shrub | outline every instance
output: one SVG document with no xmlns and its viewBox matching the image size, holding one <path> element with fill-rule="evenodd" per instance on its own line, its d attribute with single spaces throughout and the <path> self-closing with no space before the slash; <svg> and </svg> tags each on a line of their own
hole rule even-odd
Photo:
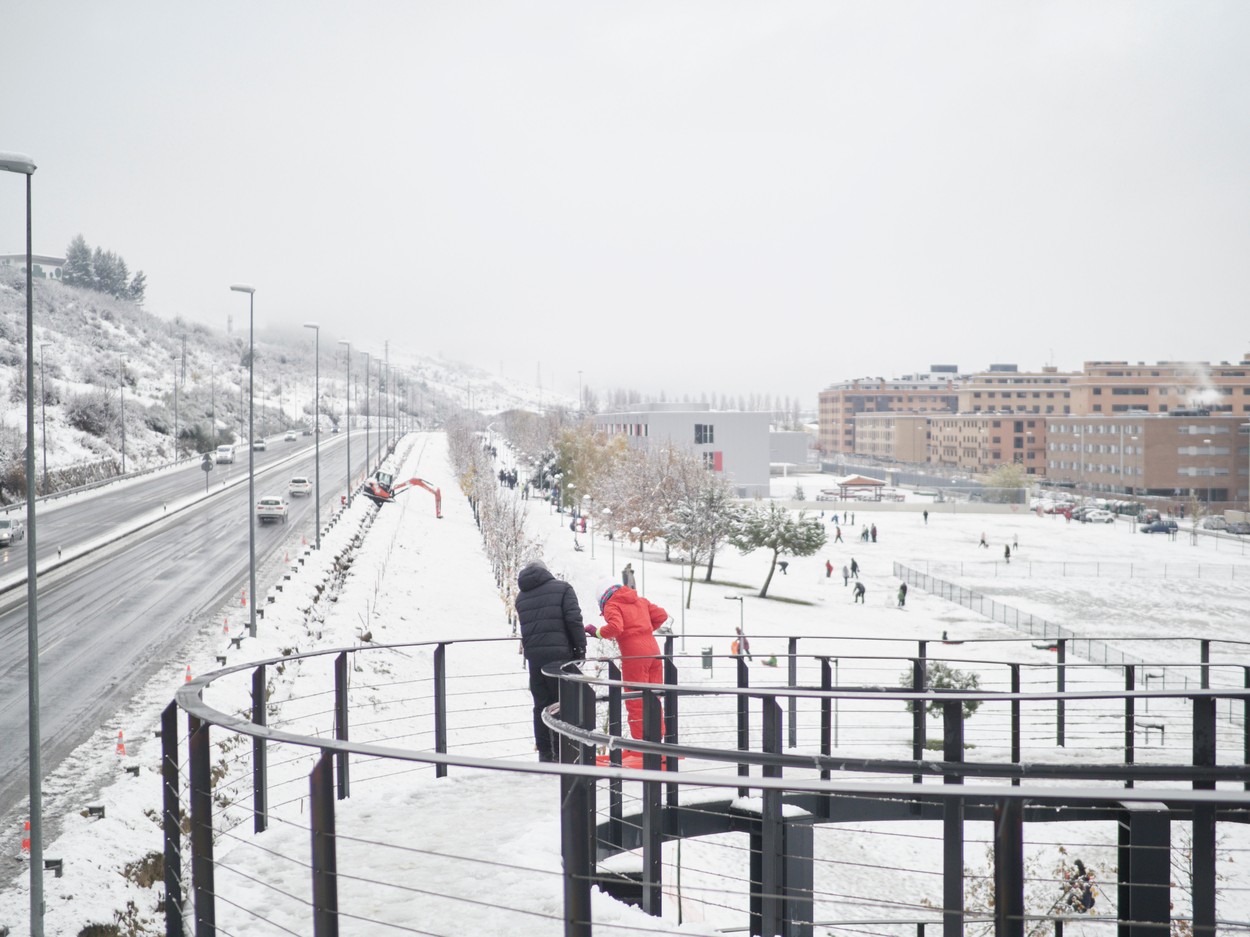
<svg viewBox="0 0 1250 937">
<path fill-rule="evenodd" d="M 926 661 L 926 687 L 931 690 L 940 691 L 974 691 L 979 689 L 979 680 L 976 674 L 959 670 L 937 661 Z M 962 704 L 963 715 L 965 719 L 972 716 L 982 702 L 978 700 L 965 700 Z M 899 686 L 909 690 L 913 688 L 913 674 L 909 668 L 899 679 Z M 926 703 L 926 712 L 930 714 L 940 714 L 943 707 L 942 701 L 935 699 Z M 906 704 L 909 712 L 914 710 L 914 704 L 910 701 Z"/>
</svg>

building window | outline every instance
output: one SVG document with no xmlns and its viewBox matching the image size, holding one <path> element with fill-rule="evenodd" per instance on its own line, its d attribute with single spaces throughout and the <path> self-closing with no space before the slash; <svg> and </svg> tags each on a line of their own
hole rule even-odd
<svg viewBox="0 0 1250 937">
<path fill-rule="evenodd" d="M 723 465 L 722 452 L 718 451 L 702 452 L 702 458 L 703 466 L 707 471 L 720 472 L 723 470 Z"/>
<path fill-rule="evenodd" d="M 694 441 L 696 445 L 714 444 L 714 426 L 711 424 L 696 424 L 694 425 L 695 437 Z"/>
</svg>

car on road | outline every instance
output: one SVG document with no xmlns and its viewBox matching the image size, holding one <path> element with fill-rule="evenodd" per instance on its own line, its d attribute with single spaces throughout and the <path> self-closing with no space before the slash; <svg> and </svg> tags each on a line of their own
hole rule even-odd
<svg viewBox="0 0 1250 937">
<path fill-rule="evenodd" d="M 299 476 L 295 476 L 290 479 L 288 488 L 288 492 L 291 497 L 300 496 L 307 496 L 311 495 L 312 489 L 312 483 L 307 477 Z"/>
<path fill-rule="evenodd" d="M 312 429 L 306 426 L 302 431 L 302 436 L 312 436 Z"/>
<path fill-rule="evenodd" d="M 1216 530 L 1228 530 L 1228 521 L 1221 515 L 1213 515 L 1202 519 L 1199 526 L 1203 529 Z"/>
<path fill-rule="evenodd" d="M 1178 525 L 1175 520 L 1165 519 L 1161 519 L 1140 526 L 1139 530 L 1144 533 L 1153 533 L 1158 532 L 1171 533 L 1178 530 Z"/>
<path fill-rule="evenodd" d="M 266 440 L 263 438 L 257 438 L 252 443 L 252 451 L 266 451 Z"/>
<path fill-rule="evenodd" d="M 257 500 L 256 511 L 257 517 L 260 522 L 278 521 L 287 522 L 287 502 L 279 496 L 263 496 Z"/>
<path fill-rule="evenodd" d="M 12 545 L 11 543 L 24 537 L 24 527 L 21 521 L 15 518 L 5 517 L 0 517 L 0 547 Z"/>
<path fill-rule="evenodd" d="M 1242 536 L 1246 536 L 1250 535 L 1250 522 L 1241 521 L 1229 523 L 1226 530 L 1230 533 Z"/>
<path fill-rule="evenodd" d="M 297 433 L 293 430 L 287 430 L 284 436 L 284 441 L 289 442 L 297 440 Z"/>
<path fill-rule="evenodd" d="M 217 447 L 215 453 L 215 462 L 218 464 L 232 464 L 234 461 L 234 445 L 223 444 Z"/>
<path fill-rule="evenodd" d="M 1089 523 L 1114 523 L 1116 519 L 1115 515 L 1109 511 L 1102 509 L 1093 509 L 1084 513 L 1080 520 Z"/>
</svg>

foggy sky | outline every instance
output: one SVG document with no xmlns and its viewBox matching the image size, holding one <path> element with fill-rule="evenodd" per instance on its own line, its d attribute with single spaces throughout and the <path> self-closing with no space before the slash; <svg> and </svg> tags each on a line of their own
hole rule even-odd
<svg viewBox="0 0 1250 937">
<path fill-rule="evenodd" d="M 574 395 L 579 374 L 593 389 L 793 395 L 812 407 L 820 387 L 854 376 L 899 376 L 945 362 L 971 371 L 999 362 L 1078 369 L 1084 360 L 1238 360 L 1250 350 L 1250 184 L 1250 3 L 967 2 L 339 3 L 280 0 L 194 5 L 121 1 L 8 4 L 0 31 L 0 148 L 34 156 L 35 252 L 61 254 L 76 233 L 148 275 L 147 309 L 218 325 L 246 323 L 246 299 L 230 283 L 255 284 L 257 327 L 317 321 L 328 334 L 379 353 L 383 339 L 418 353 L 441 354 Z M 20 176 L 0 176 L 0 253 L 24 249 L 24 190 Z"/>
</svg>

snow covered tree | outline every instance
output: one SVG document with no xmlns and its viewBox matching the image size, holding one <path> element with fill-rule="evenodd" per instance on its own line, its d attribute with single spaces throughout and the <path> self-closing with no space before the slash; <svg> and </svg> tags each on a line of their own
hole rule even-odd
<svg viewBox="0 0 1250 937">
<path fill-rule="evenodd" d="M 94 287 L 94 280 L 92 272 L 92 253 L 83 236 L 79 233 L 71 242 L 66 251 L 66 263 L 62 273 L 62 281 L 69 285 L 84 287 Z"/>
<path fill-rule="evenodd" d="M 795 517 L 786 509 L 770 502 L 767 508 L 756 508 L 747 512 L 731 541 L 743 554 L 764 548 L 773 550 L 768 574 L 758 596 L 765 598 L 780 555 L 784 554 L 798 557 L 809 556 L 818 551 L 827 542 L 823 524 L 801 512 Z"/>
<path fill-rule="evenodd" d="M 143 271 L 140 270 L 135 273 L 128 284 L 125 297 L 137 305 L 142 305 L 145 299 L 146 285 L 146 277 Z"/>
<path fill-rule="evenodd" d="M 693 589 L 695 565 L 706 562 L 707 566 L 707 581 L 711 580 L 715 554 L 721 544 L 733 537 L 742 523 L 743 509 L 733 500 L 727 485 L 718 477 L 705 473 L 706 484 L 700 491 L 692 492 L 692 496 L 680 501 L 669 510 L 664 532 L 666 542 L 688 554 L 691 562 L 690 579 L 687 586 L 686 607 L 690 607 Z"/>
</svg>

